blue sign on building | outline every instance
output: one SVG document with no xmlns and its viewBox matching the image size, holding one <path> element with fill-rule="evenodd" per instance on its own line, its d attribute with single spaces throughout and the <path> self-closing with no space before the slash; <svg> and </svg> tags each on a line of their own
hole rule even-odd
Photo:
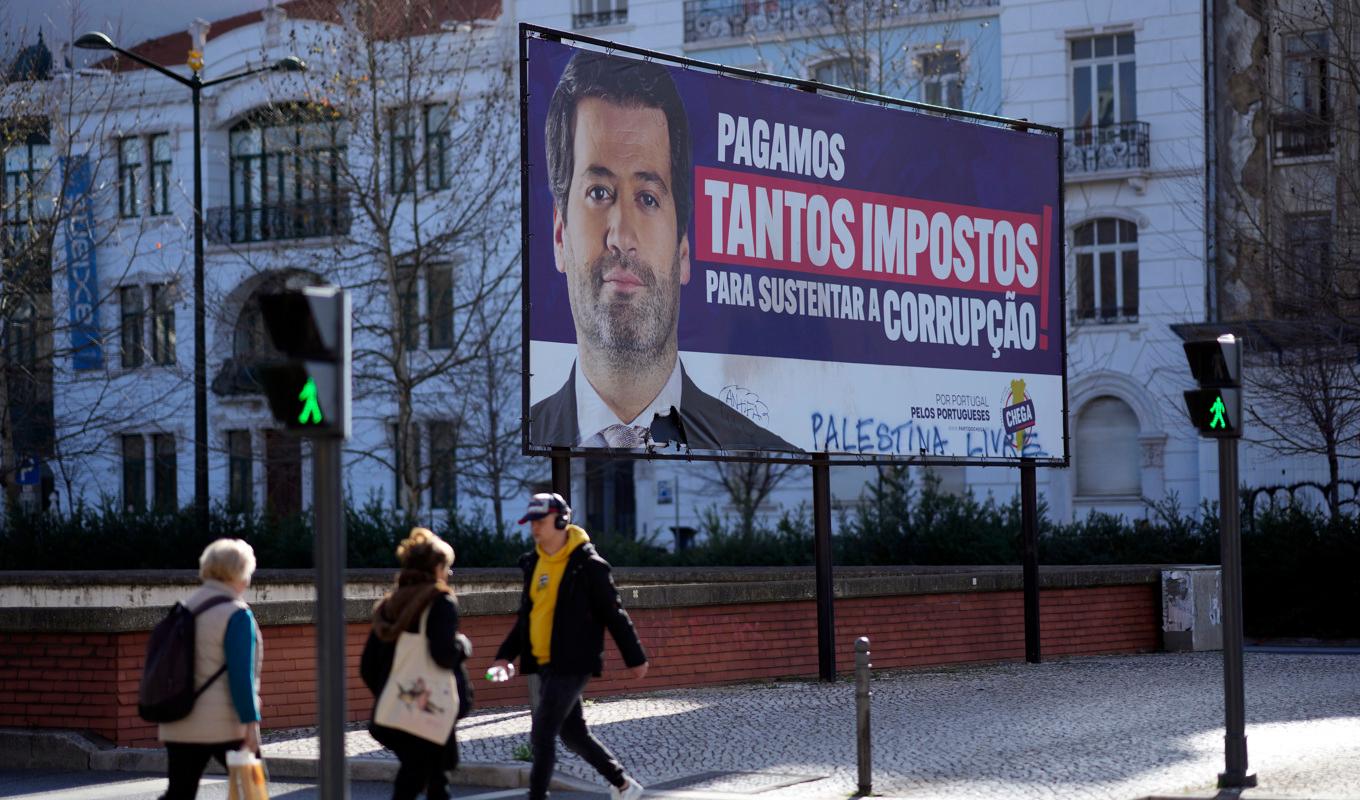
<svg viewBox="0 0 1360 800">
<path fill-rule="evenodd" d="M 98 288 L 93 201 L 91 196 L 92 170 L 88 156 L 75 156 L 62 159 L 65 176 L 64 200 L 67 210 L 62 223 L 65 245 L 68 280 L 73 366 L 75 370 L 99 369 L 104 365 L 98 315 Z"/>
</svg>

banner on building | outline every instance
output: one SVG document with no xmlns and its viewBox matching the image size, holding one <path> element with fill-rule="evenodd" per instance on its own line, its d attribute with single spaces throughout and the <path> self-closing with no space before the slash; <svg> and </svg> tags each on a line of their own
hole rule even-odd
<svg viewBox="0 0 1360 800">
<path fill-rule="evenodd" d="M 1052 129 L 927 112 L 891 103 L 809 91 L 777 77 L 724 74 L 657 54 L 625 55 L 541 38 L 532 26 L 523 26 L 523 180 L 526 451 L 613 449 L 664 456 L 687 454 L 736 458 L 825 453 L 836 461 L 1064 463 L 1066 422 L 1059 138 Z"/>
<path fill-rule="evenodd" d="M 61 227 L 65 243 L 73 366 L 76 371 L 103 368 L 103 355 L 99 325 L 99 288 L 97 272 L 94 212 L 92 194 L 92 169 L 88 156 L 63 157 L 64 179 L 64 212 Z"/>
</svg>

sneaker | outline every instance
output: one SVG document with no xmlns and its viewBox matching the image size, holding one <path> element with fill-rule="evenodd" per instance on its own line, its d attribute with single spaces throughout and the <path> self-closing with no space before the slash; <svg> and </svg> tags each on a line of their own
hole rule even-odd
<svg viewBox="0 0 1360 800">
<path fill-rule="evenodd" d="M 630 776 L 625 775 L 625 783 L 623 787 L 611 787 L 611 796 L 612 800 L 637 800 L 643 796 L 644 788 L 640 783 Z"/>
</svg>

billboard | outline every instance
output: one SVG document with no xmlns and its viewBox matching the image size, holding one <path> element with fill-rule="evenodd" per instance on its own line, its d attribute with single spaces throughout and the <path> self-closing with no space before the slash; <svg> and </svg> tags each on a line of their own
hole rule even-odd
<svg viewBox="0 0 1360 800">
<path fill-rule="evenodd" d="M 638 455 L 741 458 L 799 458 L 822 453 L 835 462 L 1066 463 L 1066 412 L 1059 134 L 1056 130 L 972 115 L 931 112 L 888 100 L 809 90 L 807 85 L 619 47 L 606 52 L 563 34 L 522 25 L 525 444 L 527 452 L 607 450 Z"/>
</svg>

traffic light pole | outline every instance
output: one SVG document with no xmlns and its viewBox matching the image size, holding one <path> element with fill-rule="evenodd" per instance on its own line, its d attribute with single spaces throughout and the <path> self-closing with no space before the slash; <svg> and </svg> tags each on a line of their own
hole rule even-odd
<svg viewBox="0 0 1360 800">
<path fill-rule="evenodd" d="M 344 727 L 346 711 L 345 696 L 345 649 L 344 574 L 346 549 L 341 480 L 341 439 L 329 437 L 312 438 L 315 535 L 315 561 L 317 572 L 317 659 L 319 667 L 318 697 L 320 742 L 319 793 L 320 800 L 349 800 L 347 761 L 345 757 Z"/>
<path fill-rule="evenodd" d="M 1221 556 L 1223 605 L 1222 609 L 1225 710 L 1225 771 L 1218 776 L 1218 787 L 1223 788 L 1249 788 L 1257 785 L 1256 775 L 1248 773 L 1247 742 L 1244 729 L 1245 723 L 1243 668 L 1242 578 L 1238 480 L 1238 443 L 1236 438 L 1226 437 L 1218 439 Z"/>
</svg>

